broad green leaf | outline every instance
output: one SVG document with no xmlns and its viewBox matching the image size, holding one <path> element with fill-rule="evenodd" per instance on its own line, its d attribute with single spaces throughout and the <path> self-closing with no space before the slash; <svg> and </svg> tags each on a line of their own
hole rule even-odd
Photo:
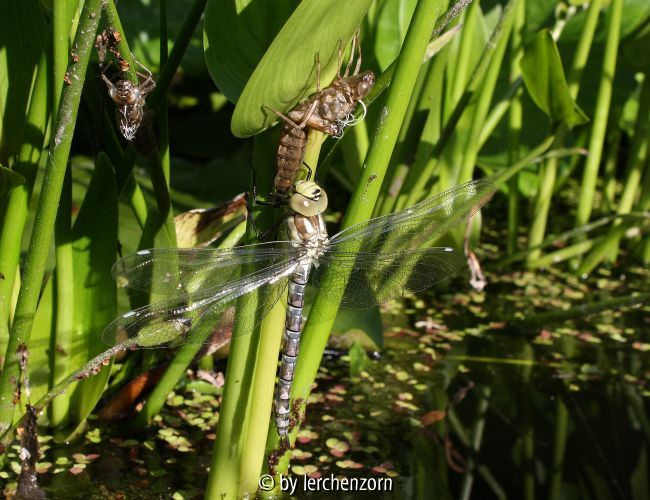
<svg viewBox="0 0 650 500">
<path fill-rule="evenodd" d="M 37 0 L 25 0 L 16 2 L 12 0 L 0 0 L 0 162 L 7 164 L 9 157 L 16 154 L 22 141 L 28 104 L 36 65 L 43 49 L 44 36 L 47 32 L 45 22 Z"/>
<path fill-rule="evenodd" d="M 381 70 L 385 71 L 388 66 L 395 60 L 398 55 L 417 2 L 416 0 L 387 0 L 381 8 L 378 18 L 377 30 L 375 36 L 375 56 Z"/>
<path fill-rule="evenodd" d="M 117 314 L 117 296 L 116 285 L 111 275 L 111 269 L 116 257 L 117 241 L 118 201 L 117 188 L 113 169 L 107 156 L 101 152 L 97 159 L 92 178 L 72 230 L 74 263 L 74 323 L 73 342 L 79 340 L 85 349 L 75 350 L 74 364 L 81 367 L 90 359 L 107 348 L 101 341 L 101 331 Z M 105 367 L 101 373 L 83 381 L 74 390 L 72 411 L 74 423 L 81 423 L 93 409 L 102 392 L 111 368 Z"/>
<path fill-rule="evenodd" d="M 12 170 L 0 165 L 0 207 L 4 204 L 5 199 L 14 188 L 24 183 L 25 181 L 24 177 L 17 173 Z"/>
<path fill-rule="evenodd" d="M 524 82 L 530 96 L 537 106 L 548 115 L 554 127 L 563 122 L 570 127 L 586 123 L 588 118 L 573 99 L 568 88 L 560 56 L 556 45 L 549 31 L 543 29 L 535 38 L 526 50 L 521 62 L 521 69 Z"/>
<path fill-rule="evenodd" d="M 211 77 L 224 95 L 233 103 L 237 102 L 243 89 L 258 63 L 282 26 L 299 4 L 299 0 L 282 0 L 271 2 L 264 2 L 249 0 L 208 0 L 205 17 L 203 38 L 205 58 Z"/>
<path fill-rule="evenodd" d="M 277 122 L 278 118 L 263 107 L 267 106 L 282 112 L 287 112 L 316 89 L 315 59 L 318 54 L 321 64 L 321 84 L 326 87 L 333 78 L 337 70 L 339 47 L 349 41 L 373 0 L 357 0 L 353 3 L 346 0 L 303 0 L 273 41 L 248 81 L 237 103 L 231 123 L 232 133 L 238 137 L 248 137 L 264 130 Z"/>
</svg>

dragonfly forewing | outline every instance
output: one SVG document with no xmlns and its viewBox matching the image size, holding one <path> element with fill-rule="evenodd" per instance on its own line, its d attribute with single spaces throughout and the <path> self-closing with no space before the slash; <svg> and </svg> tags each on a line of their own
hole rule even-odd
<svg viewBox="0 0 650 500">
<path fill-rule="evenodd" d="M 253 325 L 257 324 L 281 297 L 286 294 L 286 278 L 295 267 L 295 260 L 285 258 L 279 262 L 260 268 L 260 264 L 265 261 L 260 259 L 250 263 L 243 268 L 249 272 L 237 280 L 227 282 L 226 286 L 217 287 L 206 283 L 206 288 L 190 293 L 178 294 L 174 297 L 145 306 L 123 314 L 109 324 L 102 334 L 103 341 L 111 346 L 135 339 L 135 343 L 129 342 L 129 347 L 146 348 L 173 347 L 186 343 L 209 343 L 211 333 L 224 328 L 224 317 L 233 318 L 231 309 L 237 306 L 237 298 L 255 291 L 259 291 L 258 305 L 251 310 L 256 314 Z"/>
<path fill-rule="evenodd" d="M 194 249 L 163 248 L 144 250 L 120 259 L 113 267 L 112 272 L 119 286 L 171 297 L 185 297 L 199 291 L 218 291 L 241 278 L 247 273 L 252 274 L 278 263 L 299 257 L 299 251 L 288 242 L 271 242 L 227 249 L 216 249 L 212 248 Z"/>
</svg>

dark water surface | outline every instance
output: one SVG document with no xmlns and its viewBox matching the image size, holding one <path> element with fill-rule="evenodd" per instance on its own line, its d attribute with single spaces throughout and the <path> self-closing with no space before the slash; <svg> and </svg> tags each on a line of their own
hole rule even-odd
<svg viewBox="0 0 650 500">
<path fill-rule="evenodd" d="M 587 281 L 557 273 L 487 273 L 489 285 L 484 292 L 470 292 L 460 283 L 385 308 L 386 345 L 378 360 L 357 356 L 325 357 L 292 460 L 292 477 L 338 477 L 392 480 L 392 492 L 336 493 L 339 498 L 483 498 L 648 499 L 650 335 L 650 305 L 605 310 L 589 316 L 576 312 L 574 319 L 537 325 L 510 321 L 534 318 L 540 312 L 571 310 L 577 306 L 629 296 L 647 289 L 650 273 L 642 268 L 626 268 L 625 273 L 602 270 Z M 191 382 L 170 398 L 164 413 L 145 435 L 125 436 L 121 423 L 107 427 L 94 420 L 83 438 L 69 444 L 55 444 L 51 436 L 42 436 L 38 481 L 49 498 L 201 498 L 210 461 L 219 396 L 207 382 Z M 15 446 L 0 474 L 0 484 L 8 497 L 13 493 L 19 465 Z M 311 495 L 317 498 L 332 498 L 333 492 Z"/>
</svg>

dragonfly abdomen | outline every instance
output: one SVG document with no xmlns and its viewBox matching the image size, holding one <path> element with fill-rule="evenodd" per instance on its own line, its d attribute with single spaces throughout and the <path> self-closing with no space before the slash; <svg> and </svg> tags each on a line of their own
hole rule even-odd
<svg viewBox="0 0 650 500">
<path fill-rule="evenodd" d="M 290 404 L 291 390 L 299 348 L 302 328 L 302 313 L 304 302 L 304 292 L 312 263 L 299 263 L 289 277 L 288 292 L 288 301 L 282 347 L 281 364 L 279 374 L 279 379 L 274 402 L 276 425 L 279 434 L 284 441 L 288 436 L 290 421 Z"/>
</svg>

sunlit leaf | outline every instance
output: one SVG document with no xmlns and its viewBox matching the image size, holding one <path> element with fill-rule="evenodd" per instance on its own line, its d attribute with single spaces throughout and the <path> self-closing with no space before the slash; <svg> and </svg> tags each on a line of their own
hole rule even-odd
<svg viewBox="0 0 650 500">
<path fill-rule="evenodd" d="M 395 60 L 398 55 L 417 2 L 416 0 L 387 0 L 383 4 L 380 10 L 375 38 L 375 56 L 382 72 Z"/>
<path fill-rule="evenodd" d="M 569 90 L 557 47 L 549 31 L 544 29 L 536 37 L 527 49 L 521 62 L 522 75 L 529 94 L 538 107 L 547 114 L 554 126 L 563 123 L 569 126 L 581 125 L 588 121 L 587 117 L 574 100 Z"/>
<path fill-rule="evenodd" d="M 117 216 L 118 202 L 116 182 L 113 169 L 107 156 L 102 153 L 98 156 L 93 175 L 72 231 L 73 242 L 74 302 L 74 327 L 73 338 L 80 337 L 85 347 L 74 361 L 79 366 L 83 366 L 85 362 L 104 350 L 106 346 L 102 343 L 100 335 L 104 327 L 117 315 L 117 296 L 116 285 L 111 275 L 111 268 L 115 260 L 117 245 Z M 93 409 L 103 390 L 110 371 L 108 367 L 99 374 L 82 381 L 75 389 L 72 412 L 76 423 L 82 422 Z"/>
<path fill-rule="evenodd" d="M 287 112 L 316 89 L 315 59 L 318 54 L 321 64 L 321 82 L 324 87 L 332 80 L 337 70 L 339 47 L 349 41 L 373 0 L 304 0 L 295 10 L 271 44 L 248 81 L 237 102 L 231 124 L 232 133 L 238 137 L 247 137 L 261 132 L 279 120 L 274 114 L 265 110 L 264 106 L 283 112 Z"/>
</svg>

